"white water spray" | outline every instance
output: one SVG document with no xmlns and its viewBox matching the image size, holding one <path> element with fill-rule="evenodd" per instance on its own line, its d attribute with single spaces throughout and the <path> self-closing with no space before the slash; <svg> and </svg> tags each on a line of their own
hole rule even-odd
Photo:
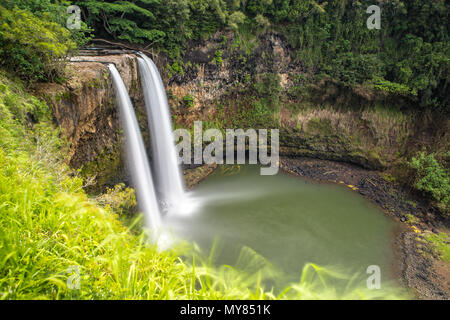
<svg viewBox="0 0 450 320">
<path fill-rule="evenodd" d="M 108 67 L 111 73 L 115 90 L 117 104 L 119 108 L 125 133 L 125 144 L 127 148 L 126 152 L 133 182 L 135 186 L 137 199 L 141 210 L 145 213 L 146 224 L 153 232 L 154 238 L 160 230 L 161 220 L 158 204 L 152 179 L 152 175 L 144 145 L 142 137 L 135 113 L 129 96 L 127 90 L 117 69 L 113 64 L 109 64 Z"/>
<path fill-rule="evenodd" d="M 160 75 L 156 66 L 151 59 L 143 54 L 139 55 L 143 58 L 138 58 L 138 62 L 145 101 L 150 131 L 152 147 L 152 154 L 153 168 L 156 174 L 155 178 L 160 200 L 164 208 L 171 212 L 180 210 L 187 206 L 182 177 L 176 155 L 176 150 L 169 108 L 164 86 Z"/>
</svg>

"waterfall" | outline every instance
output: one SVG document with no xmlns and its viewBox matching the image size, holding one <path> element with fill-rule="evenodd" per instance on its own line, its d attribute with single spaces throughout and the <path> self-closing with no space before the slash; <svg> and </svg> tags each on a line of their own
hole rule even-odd
<svg viewBox="0 0 450 320">
<path fill-rule="evenodd" d="M 158 203 L 152 179 L 152 175 L 140 130 L 132 104 L 126 88 L 118 71 L 113 64 L 109 64 L 108 67 L 111 73 L 115 91 L 117 104 L 119 108 L 120 115 L 122 119 L 125 133 L 127 159 L 136 192 L 136 196 L 141 210 L 144 212 L 146 225 L 153 231 L 153 237 L 159 230 L 161 225 L 161 221 Z"/>
<path fill-rule="evenodd" d="M 153 168 L 156 174 L 155 179 L 157 190 L 164 208 L 171 211 L 180 209 L 185 198 L 184 191 L 184 186 L 176 155 L 175 143 L 172 128 L 170 113 L 164 86 L 160 75 L 156 66 L 151 59 L 140 53 L 141 58 L 138 58 L 138 62 L 148 118 L 152 145 L 152 160 Z"/>
</svg>

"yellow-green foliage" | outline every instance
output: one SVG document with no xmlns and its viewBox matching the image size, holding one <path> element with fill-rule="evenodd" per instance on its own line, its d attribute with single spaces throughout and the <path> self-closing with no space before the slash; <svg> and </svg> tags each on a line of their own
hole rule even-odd
<svg viewBox="0 0 450 320">
<path fill-rule="evenodd" d="M 449 245 L 450 241 L 450 237 L 448 233 L 442 232 L 441 232 L 437 234 L 429 232 L 423 234 L 422 238 L 432 246 L 432 250 L 438 255 L 440 259 L 446 262 L 450 262 L 450 247 Z"/>
<path fill-rule="evenodd" d="M 7 77 L 0 72 L 0 147 L 11 152 L 26 151 L 30 153 L 43 155 L 43 150 L 50 147 L 57 149 L 62 148 L 62 142 L 58 137 L 58 132 L 50 124 L 50 115 L 47 105 L 31 95 L 25 94 L 22 83 L 8 80 Z M 46 150 L 51 153 L 56 150 Z M 53 157 L 59 155 L 56 152 Z"/>
<path fill-rule="evenodd" d="M 0 294 L 6 299 L 41 298 L 47 299 L 64 298 L 106 299 L 113 298 L 158 298 L 183 295 L 185 286 L 182 275 L 186 270 L 173 254 L 157 254 L 156 250 L 146 245 L 143 236 L 136 237 L 131 235 L 117 219 L 115 215 L 92 204 L 82 191 L 79 178 L 65 178 L 57 184 L 42 164 L 34 164 L 27 155 L 17 156 L 8 156 L 1 150 L 0 155 L 0 196 L 1 202 L 0 255 L 2 262 L 0 266 Z M 66 283 L 69 276 L 67 272 L 71 266 L 79 266 L 82 286 L 80 290 L 69 290 Z M 174 292 L 167 292 L 168 288 Z"/>
<path fill-rule="evenodd" d="M 420 222 L 419 218 L 416 217 L 411 214 L 407 214 L 405 215 L 407 219 L 407 223 L 415 225 L 413 224 L 419 224 Z"/>
<path fill-rule="evenodd" d="M 135 194 L 133 189 L 126 186 L 122 183 L 116 185 L 112 188 L 107 188 L 106 193 L 99 196 L 96 200 L 107 208 L 111 208 L 115 212 L 119 214 L 133 212 L 137 204 Z"/>
</svg>

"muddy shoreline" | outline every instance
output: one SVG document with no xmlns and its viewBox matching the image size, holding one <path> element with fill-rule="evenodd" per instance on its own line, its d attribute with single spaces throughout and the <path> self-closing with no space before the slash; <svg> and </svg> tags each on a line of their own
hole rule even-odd
<svg viewBox="0 0 450 320">
<path fill-rule="evenodd" d="M 449 266 L 438 259 L 417 240 L 417 234 L 425 231 L 436 232 L 448 222 L 433 214 L 432 209 L 425 202 L 413 197 L 408 191 L 397 185 L 384 179 L 378 172 L 364 169 L 355 165 L 325 160 L 306 158 L 282 158 L 279 163 L 282 170 L 290 174 L 322 183 L 335 183 L 340 184 L 357 192 L 378 206 L 389 216 L 399 223 L 399 229 L 396 233 L 394 239 L 395 267 L 400 283 L 407 288 L 419 299 L 433 299 L 446 300 L 450 298 L 449 271 Z M 412 224 L 407 219 L 412 216 L 417 218 L 418 223 Z M 429 254 L 424 254 L 427 250 Z"/>
</svg>

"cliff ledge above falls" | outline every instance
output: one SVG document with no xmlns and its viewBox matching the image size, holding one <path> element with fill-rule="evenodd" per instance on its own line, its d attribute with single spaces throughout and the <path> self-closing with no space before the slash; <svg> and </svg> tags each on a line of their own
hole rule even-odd
<svg viewBox="0 0 450 320">
<path fill-rule="evenodd" d="M 106 63 L 110 62 L 115 64 L 121 75 L 137 113 L 143 112 L 144 106 L 137 69 L 136 55 L 131 54 L 122 54 L 118 55 L 88 56 L 74 57 L 67 67 L 68 80 L 63 84 L 47 83 L 41 83 L 34 86 L 33 90 L 35 95 L 45 100 L 52 109 L 55 123 L 61 128 L 63 137 L 69 142 L 68 162 L 71 167 L 78 169 L 84 167 L 89 175 L 96 175 L 98 185 L 111 185 L 125 178 L 121 156 L 120 131 L 120 124 L 112 83 Z M 146 127 L 143 121 L 142 126 Z"/>
</svg>

